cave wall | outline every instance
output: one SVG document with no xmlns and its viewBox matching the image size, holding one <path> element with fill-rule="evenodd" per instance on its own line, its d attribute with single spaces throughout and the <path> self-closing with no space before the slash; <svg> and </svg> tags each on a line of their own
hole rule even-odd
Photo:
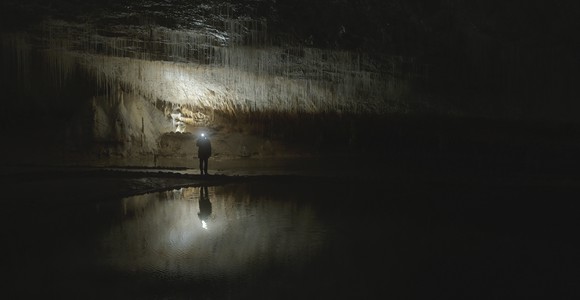
<svg viewBox="0 0 580 300">
<path fill-rule="evenodd" d="M 287 1 L 256 0 L 252 1 L 145 1 L 135 0 L 101 4 L 93 2 L 80 3 L 56 0 L 50 5 L 9 0 L 3 3 L 3 44 L 16 47 L 11 56 L 3 56 L 5 60 L 26 64 L 25 53 L 39 47 L 68 57 L 71 52 L 94 55 L 91 68 L 102 71 L 118 59 L 107 62 L 107 58 L 129 58 L 135 61 L 181 63 L 180 69 L 195 67 L 211 72 L 218 86 L 207 86 L 207 92 L 213 92 L 225 101 L 240 107 L 277 107 L 281 104 L 309 110 L 361 110 L 447 113 L 515 119 L 529 118 L 572 121 L 578 108 L 576 83 L 579 79 L 577 51 L 580 45 L 578 37 L 580 7 L 576 1 L 561 1 L 557 3 L 514 1 L 407 1 L 385 0 L 341 1 L 323 0 L 312 3 L 303 0 Z M 188 96 L 171 94 L 163 101 L 181 101 Z M 135 79 L 126 78 L 133 87 Z M 184 88 L 182 83 L 172 93 Z M 187 74 L 193 80 L 201 77 Z M 179 93 L 191 95 L 191 91 Z"/>
<path fill-rule="evenodd" d="M 30 52 L 39 51 L 52 71 L 51 77 L 66 81 L 77 68 L 82 68 L 101 89 L 113 89 L 118 85 L 142 95 L 151 101 L 160 100 L 181 104 L 222 109 L 251 110 L 288 110 L 309 112 L 332 111 L 351 111 L 380 113 L 407 110 L 411 107 L 420 108 L 419 98 L 413 97 L 411 89 L 413 59 L 400 56 L 388 57 L 388 70 L 377 70 L 371 57 L 361 53 L 305 47 L 252 46 L 244 45 L 215 45 L 221 38 L 194 31 L 155 29 L 152 45 L 144 46 L 135 41 L 133 36 L 109 37 L 99 35 L 90 28 L 80 29 L 78 25 L 61 22 L 48 22 L 35 29 L 41 32 L 40 36 L 22 32 L 2 36 L 3 46 L 13 48 L 6 58 L 17 62 L 13 67 L 14 76 L 24 77 L 33 70 L 26 63 Z M 122 28 L 124 35 L 137 34 L 128 29 Z"/>
<path fill-rule="evenodd" d="M 92 103 L 92 110 L 91 114 L 93 118 L 92 129 L 93 142 L 104 152 L 103 155 L 111 155 L 105 151 L 114 150 L 111 146 L 118 145 L 116 155 L 127 156 L 134 154 L 139 155 L 152 154 L 158 151 L 158 141 L 160 136 L 164 133 L 170 132 L 175 130 L 170 118 L 159 109 L 149 102 L 137 95 L 122 92 L 118 92 L 118 96 L 113 101 L 109 101 L 97 98 L 93 98 Z"/>
<path fill-rule="evenodd" d="M 119 163 L 157 164 L 162 157 L 185 157 L 192 154 L 186 135 L 167 135 L 173 130 L 170 112 L 179 107 L 187 121 L 186 132 L 194 135 L 201 130 L 211 130 L 225 155 L 278 153 L 291 148 L 277 143 L 284 139 L 294 141 L 310 132 L 316 145 L 342 147 L 369 131 L 385 133 L 371 138 L 377 142 L 392 136 L 415 135 L 403 139 L 411 140 L 434 126 L 422 121 L 424 116 L 563 122 L 577 122 L 578 92 L 573 86 L 580 79 L 577 35 L 572 34 L 578 26 L 574 13 L 575 4 L 566 2 L 544 8 L 538 3 L 520 5 L 498 1 L 466 3 L 455 1 L 429 2 L 372 1 L 320 1 L 315 4 L 302 1 L 256 1 L 250 2 L 190 1 L 156 2 L 131 1 L 100 6 L 95 3 L 84 4 L 55 1 L 54 7 L 20 5 L 16 0 L 2 4 L 3 12 L 14 12 L 12 17 L 3 18 L 0 45 L 2 68 L 1 89 L 6 95 L 0 115 L 0 128 L 11 144 L 3 152 L 27 158 L 37 154 L 36 141 L 55 154 L 50 159 L 64 161 L 87 154 Z M 423 129 L 383 129 L 391 123 L 385 120 L 356 128 L 347 124 L 366 124 L 365 120 L 389 119 L 394 115 L 415 118 Z M 440 139 L 441 131 L 434 130 L 423 142 Z M 40 132 L 38 142 L 21 133 Z M 238 134 L 233 145 L 225 138 L 226 134 Z M 214 118 L 215 113 L 229 116 L 228 122 Z M 236 121 L 242 120 L 256 128 L 249 130 Z M 288 131 L 283 122 L 294 126 Z"/>
<path fill-rule="evenodd" d="M 216 111 L 228 115 L 277 112 L 306 113 L 362 113 L 405 112 L 412 106 L 409 79 L 404 76 L 394 76 L 408 61 L 402 57 L 391 57 L 392 74 L 375 69 L 369 57 L 362 54 L 339 50 L 326 50 L 307 47 L 251 46 L 253 39 L 238 38 L 237 42 L 231 40 L 226 44 L 220 44 L 223 36 L 195 30 L 172 30 L 156 27 L 145 33 L 134 32 L 134 28 L 120 26 L 118 35 L 106 35 L 93 28 L 65 22 L 48 20 L 32 26 L 29 31 L 2 33 L 2 59 L 7 62 L 2 74 L 2 84 L 13 99 L 14 110 L 34 107 L 34 112 L 54 125 L 46 129 L 59 140 L 44 149 L 53 148 L 50 161 L 101 164 L 108 160 L 110 164 L 177 166 L 194 155 L 193 135 L 168 135 L 172 130 L 171 110 L 180 108 L 183 119 L 187 120 L 186 133 L 197 134 L 201 128 L 212 129 L 220 126 L 232 126 L 230 122 L 216 124 L 204 114 Z M 216 153 L 224 157 L 234 157 L 272 154 L 285 155 L 290 147 L 278 146 L 278 142 L 263 136 L 253 136 L 250 130 L 225 138 L 216 137 Z M 230 32 L 241 34 L 243 26 L 235 22 L 226 22 Z M 7 114 L 6 131 L 17 128 L 17 120 Z M 148 45 L 137 41 L 140 34 L 146 34 Z M 221 131 L 231 135 L 234 126 Z"/>
</svg>

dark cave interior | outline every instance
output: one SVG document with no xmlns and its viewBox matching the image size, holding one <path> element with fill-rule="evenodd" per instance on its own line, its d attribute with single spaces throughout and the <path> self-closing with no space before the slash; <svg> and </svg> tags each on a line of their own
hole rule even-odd
<svg viewBox="0 0 580 300">
<path fill-rule="evenodd" d="M 1 129 L 9 141 L 4 159 L 41 144 L 56 152 L 85 152 L 89 157 L 105 148 L 117 148 L 106 152 L 123 157 L 157 153 L 161 134 L 173 131 L 169 125 L 151 121 L 155 129 L 145 133 L 146 118 L 135 117 L 128 107 L 122 112 L 118 103 L 129 97 L 138 98 L 139 109 L 158 110 L 168 119 L 168 111 L 177 107 L 187 109 L 188 131 L 206 127 L 218 134 L 234 132 L 263 139 L 261 143 L 278 143 L 287 145 L 275 151 L 276 155 L 337 153 L 341 154 L 372 153 L 378 156 L 396 148 L 420 149 L 431 152 L 478 148 L 465 155 L 504 147 L 506 152 L 534 152 L 554 156 L 567 151 L 571 154 L 578 148 L 577 134 L 578 90 L 574 87 L 580 78 L 578 53 L 578 3 L 569 0 L 548 4 L 541 1 L 405 1 L 173 1 L 5 1 L 2 5 L 3 104 Z M 223 157 L 239 156 L 239 152 L 223 149 Z M 137 150 L 136 139 L 142 147 L 144 138 L 152 144 Z M 97 125 L 99 117 L 116 124 Z M 21 132 L 36 132 L 43 140 Z M 177 77 L 182 85 L 169 86 Z M 274 152 L 255 151 L 263 157 Z M 106 117 L 96 115 L 100 109 Z"/>
<path fill-rule="evenodd" d="M 529 299 L 576 299 L 580 294 L 576 243 L 580 158 L 580 91 L 580 1 L 423 0 L 103 0 L 5 0 L 0 3 L 0 89 L 2 93 L 0 115 L 0 178 L 3 203 L 2 227 L 11 289 L 4 292 L 15 298 L 156 299 L 191 299 L 193 294 L 206 299 L 386 298 Z M 209 188 L 215 224 L 227 228 L 213 236 L 198 224 L 202 187 Z M 195 140 L 202 132 L 210 136 L 213 149 L 209 176 L 198 175 Z M 199 269 L 210 270 L 208 278 L 197 278 Z"/>
</svg>

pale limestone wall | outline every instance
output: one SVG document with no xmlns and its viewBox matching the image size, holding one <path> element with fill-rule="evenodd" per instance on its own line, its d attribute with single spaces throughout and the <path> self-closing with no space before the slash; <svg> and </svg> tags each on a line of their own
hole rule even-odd
<svg viewBox="0 0 580 300">
<path fill-rule="evenodd" d="M 64 146 L 57 145 L 58 161 L 98 164 L 111 164 L 169 166 L 194 165 L 195 148 L 187 136 L 169 135 L 174 130 L 170 113 L 180 107 L 186 122 L 186 133 L 198 134 L 200 130 L 212 130 L 216 158 L 285 155 L 291 152 L 289 146 L 233 130 L 216 131 L 217 125 L 210 111 L 223 111 L 233 114 L 251 111 L 278 111 L 302 113 L 337 112 L 374 113 L 408 111 L 409 86 L 407 80 L 376 71 L 367 57 L 355 53 L 299 47 L 294 49 L 260 45 L 255 47 L 224 43 L 214 43 L 211 38 L 197 32 L 180 32 L 160 29 L 155 32 L 157 46 L 162 46 L 162 57 L 155 57 L 145 48 L 136 49 L 140 41 L 129 39 L 125 36 L 105 37 L 78 24 L 58 22 L 37 29 L 40 35 L 23 32 L 1 35 L 2 59 L 12 61 L 10 73 L 3 77 L 25 78 L 32 72 L 55 93 L 66 92 L 72 81 L 82 77 L 94 91 L 94 95 L 65 100 L 71 102 L 87 102 L 88 106 L 76 120 L 65 124 Z M 203 52 L 204 58 L 188 56 L 189 46 Z M 50 107 L 58 96 L 42 102 L 43 106 Z M 392 58 L 393 69 L 402 63 L 401 58 Z M 25 90 L 32 87 L 22 85 L 23 95 Z"/>
</svg>

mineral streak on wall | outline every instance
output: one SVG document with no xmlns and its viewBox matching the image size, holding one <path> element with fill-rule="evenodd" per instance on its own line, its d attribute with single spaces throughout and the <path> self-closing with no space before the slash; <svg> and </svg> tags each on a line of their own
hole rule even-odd
<svg viewBox="0 0 580 300">
<path fill-rule="evenodd" d="M 161 160 L 178 157 L 182 162 L 194 156 L 193 137 L 166 135 L 176 130 L 172 112 L 179 108 L 181 119 L 191 125 L 190 129 L 213 126 L 211 112 L 217 111 L 229 114 L 262 112 L 329 113 L 380 114 L 386 112 L 403 112 L 409 109 L 410 80 L 413 75 L 403 65 L 412 63 L 412 59 L 398 56 L 389 57 L 387 69 L 379 69 L 365 53 L 309 47 L 302 45 L 275 45 L 268 40 L 266 21 L 241 19 L 223 19 L 221 25 L 182 29 L 172 29 L 160 26 L 109 25 L 99 26 L 48 18 L 38 23 L 32 23 L 23 30 L 3 32 L 1 36 L 2 80 L 9 96 L 3 114 L 12 116 L 16 112 L 36 116 L 35 120 L 6 117 L 1 125 L 20 139 L 28 139 L 17 134 L 15 130 L 43 132 L 23 150 L 18 147 L 4 156 L 43 157 L 36 152 L 53 152 L 62 162 L 73 161 L 76 154 L 81 161 L 88 154 L 113 164 L 136 164 L 159 165 Z M 234 150 L 246 145 L 223 146 Z M 16 146 L 24 144 L 12 138 Z M 44 144 L 43 148 L 36 148 L 35 144 Z M 221 149 L 217 143 L 216 154 Z"/>
<path fill-rule="evenodd" d="M 189 30 L 176 30 L 159 27 L 151 27 L 146 31 L 142 28 L 130 27 L 110 28 L 107 33 L 87 25 L 48 20 L 30 32 L 5 34 L 2 37 L 4 59 L 14 60 L 18 78 L 23 78 L 36 67 L 29 64 L 29 56 L 38 54 L 42 59 L 42 64 L 50 70 L 47 80 L 53 81 L 55 86 L 64 86 L 67 80 L 82 73 L 107 94 L 113 95 L 116 88 L 140 95 L 150 101 L 160 100 L 175 104 L 229 111 L 296 111 L 311 112 L 346 111 L 358 113 L 377 113 L 398 111 L 406 109 L 410 91 L 408 79 L 412 74 L 403 74 L 401 66 L 411 60 L 403 57 L 390 57 L 390 71 L 378 70 L 366 54 L 335 50 L 325 50 L 300 46 L 284 47 L 255 43 L 266 39 L 255 36 L 265 34 L 248 28 L 266 28 L 265 24 L 258 26 L 255 21 L 227 21 L 224 32 L 209 29 Z"/>
</svg>

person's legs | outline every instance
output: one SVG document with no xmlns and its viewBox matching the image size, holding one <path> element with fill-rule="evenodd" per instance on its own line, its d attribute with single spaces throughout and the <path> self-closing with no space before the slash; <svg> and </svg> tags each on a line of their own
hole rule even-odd
<svg viewBox="0 0 580 300">
<path fill-rule="evenodd" d="M 207 175 L 208 175 L 208 160 L 210 159 L 206 158 L 204 160 L 204 174 Z"/>
<path fill-rule="evenodd" d="M 203 176 L 204 172 L 204 160 L 203 158 L 199 158 L 199 164 L 200 174 L 202 174 Z"/>
</svg>

